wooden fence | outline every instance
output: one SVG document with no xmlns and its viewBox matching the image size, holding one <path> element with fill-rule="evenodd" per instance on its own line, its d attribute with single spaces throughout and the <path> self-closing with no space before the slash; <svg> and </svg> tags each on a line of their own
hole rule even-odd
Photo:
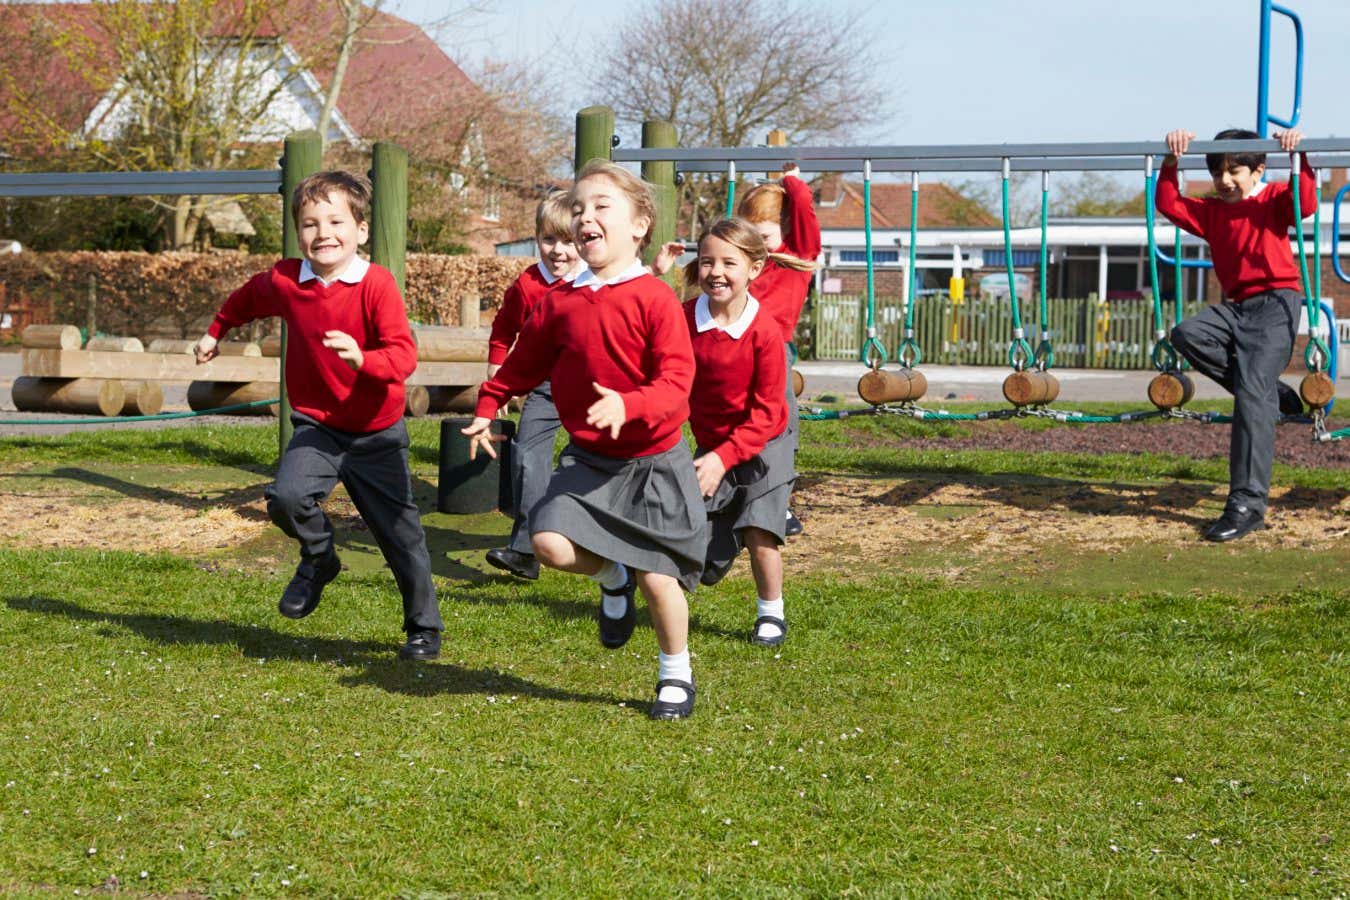
<svg viewBox="0 0 1350 900">
<path fill-rule="evenodd" d="M 1153 306 L 1147 300 L 1094 300 L 1055 298 L 1048 301 L 1048 316 L 1056 366 L 1079 368 L 1140 369 L 1152 367 L 1149 356 L 1153 343 Z M 1006 365 L 1012 326 L 1007 300 L 969 299 L 954 305 L 947 296 L 919 297 L 914 315 L 915 337 L 926 362 L 935 364 Z M 866 297 L 847 295 L 822 295 L 815 297 L 813 317 L 815 358 L 825 360 L 857 360 L 866 337 Z M 903 314 L 899 297 L 877 297 L 875 319 L 878 336 L 892 360 L 903 331 Z M 1040 338 L 1039 303 L 1023 303 L 1023 324 L 1029 343 L 1035 348 Z M 1186 305 L 1185 316 L 1194 315 L 1203 305 L 1195 300 Z M 1174 314 L 1171 303 L 1163 304 L 1169 325 Z"/>
</svg>

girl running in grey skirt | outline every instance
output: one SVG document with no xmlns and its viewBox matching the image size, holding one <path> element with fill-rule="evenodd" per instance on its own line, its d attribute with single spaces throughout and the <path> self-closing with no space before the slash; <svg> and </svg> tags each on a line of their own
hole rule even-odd
<svg viewBox="0 0 1350 900">
<path fill-rule="evenodd" d="M 795 475 L 785 392 L 786 368 L 780 363 L 781 329 L 748 291 L 749 283 L 761 273 L 769 254 L 760 233 L 747 220 L 736 218 L 716 221 L 700 238 L 698 258 L 687 269 L 686 282 L 697 282 L 703 294 L 684 305 L 697 368 L 690 403 L 690 423 L 698 446 L 695 462 L 700 491 L 707 500 L 710 519 L 710 539 L 702 583 L 712 585 L 723 577 L 744 545 L 748 550 L 758 593 L 758 611 L 751 635 L 753 643 L 775 647 L 785 640 L 787 630 L 782 593 L 783 574 L 780 547 L 784 543 L 787 505 Z"/>
<path fill-rule="evenodd" d="M 706 518 L 690 453 L 680 429 L 688 416 L 694 365 L 689 336 L 680 305 L 672 290 L 643 267 L 638 257 L 649 241 L 656 203 L 650 187 L 621 166 L 596 161 L 583 168 L 571 193 L 573 239 L 587 266 L 570 285 L 551 290 L 533 314 L 497 374 L 481 386 L 475 420 L 466 430 L 472 456 L 480 448 L 494 456 L 490 420 L 510 396 L 522 394 L 549 378 L 559 418 L 571 437 L 545 492 L 529 514 L 534 554 L 543 565 L 592 577 L 601 588 L 600 641 L 608 648 L 624 646 L 635 624 L 634 593 L 639 586 L 646 598 L 660 649 L 657 695 L 650 714 L 655 719 L 682 719 L 693 712 L 695 689 L 687 648 L 688 608 L 684 592 L 699 583 L 706 545 Z"/>
</svg>

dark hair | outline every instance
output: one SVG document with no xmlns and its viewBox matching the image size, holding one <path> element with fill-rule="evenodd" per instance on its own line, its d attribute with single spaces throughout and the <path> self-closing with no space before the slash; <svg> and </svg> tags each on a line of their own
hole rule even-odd
<svg viewBox="0 0 1350 900">
<path fill-rule="evenodd" d="M 1254 170 L 1266 164 L 1266 152 L 1245 152 L 1232 154 L 1216 153 L 1208 153 L 1205 158 L 1207 167 L 1212 174 L 1218 174 L 1230 164 L 1236 164 Z M 1260 140 L 1260 135 L 1251 130 L 1233 128 L 1223 130 L 1216 134 L 1214 140 Z"/>
<path fill-rule="evenodd" d="M 298 231 L 300 223 L 300 211 L 305 204 L 327 200 L 331 203 L 333 193 L 346 198 L 353 217 L 357 223 L 367 222 L 372 196 L 371 182 L 363 175 L 340 170 L 319 171 L 306 177 L 296 186 L 291 199 L 291 215 Z"/>
</svg>

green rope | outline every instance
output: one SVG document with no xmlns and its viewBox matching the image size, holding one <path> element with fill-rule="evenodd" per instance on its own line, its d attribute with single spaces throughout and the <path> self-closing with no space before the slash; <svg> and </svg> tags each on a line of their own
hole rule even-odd
<svg viewBox="0 0 1350 900">
<path fill-rule="evenodd" d="M 1011 367 L 1019 371 L 1035 358 L 1030 345 L 1026 340 L 1021 318 L 1020 306 L 1016 292 L 1010 222 L 1009 197 L 1010 159 L 1004 157 L 1002 168 L 1002 214 L 1005 250 L 1005 266 L 1008 280 L 1009 298 L 1013 328 L 1013 338 L 1008 349 L 1008 360 Z"/>
<path fill-rule="evenodd" d="M 1319 440 L 1326 442 L 1350 439 L 1350 428 L 1346 428 L 1324 433 Z"/>
<path fill-rule="evenodd" d="M 1041 231 L 1039 284 L 1040 288 L 1040 342 L 1036 350 L 1035 359 L 1037 365 L 1043 372 L 1054 366 L 1054 352 L 1048 328 L 1049 317 L 1048 308 L 1048 216 L 1049 194 L 1049 172 L 1043 170 L 1040 224 Z"/>
<path fill-rule="evenodd" d="M 255 401 L 198 411 L 167 413 L 152 415 L 105 417 L 90 417 L 82 419 L 32 419 L 0 420 L 0 425 L 7 426 L 38 425 L 94 425 L 183 419 L 230 412 L 239 410 L 256 408 L 279 403 L 279 397 L 274 399 Z"/>
<path fill-rule="evenodd" d="M 877 331 L 875 325 L 875 283 L 873 250 L 871 189 L 871 163 L 868 159 L 864 164 L 864 180 L 863 185 L 866 273 L 867 315 L 866 320 L 867 338 L 860 352 L 860 361 L 877 369 L 886 363 L 885 348 L 877 338 Z"/>
<path fill-rule="evenodd" d="M 917 303 L 916 284 L 916 264 L 917 228 L 919 205 L 919 174 L 911 172 L 911 189 L 910 224 L 907 281 L 907 295 L 903 338 L 896 352 L 897 358 L 906 369 L 918 365 L 922 359 L 922 353 L 914 337 L 914 316 Z"/>
<path fill-rule="evenodd" d="M 1156 369 L 1161 372 L 1179 370 L 1178 355 L 1168 339 L 1161 299 L 1157 261 L 1155 190 L 1157 178 L 1154 168 L 1154 159 L 1152 155 L 1146 157 L 1145 205 L 1150 278 L 1153 306 L 1155 343 L 1150 354 Z"/>
<path fill-rule="evenodd" d="M 1174 279 L 1175 283 L 1174 300 L 1174 327 L 1181 324 L 1184 319 L 1184 269 L 1183 262 L 1182 229 L 1174 226 Z M 1178 353 L 1177 362 L 1178 369 L 1185 371 L 1191 368 L 1190 363 Z"/>
<path fill-rule="evenodd" d="M 1304 293 L 1309 329 L 1309 339 L 1304 355 L 1305 364 L 1310 372 L 1320 372 L 1330 361 L 1329 349 L 1316 332 L 1319 326 L 1319 310 L 1318 301 L 1313 295 L 1307 262 L 1307 256 L 1303 232 L 1301 198 L 1301 154 L 1291 153 L 1291 185 L 1301 280 Z"/>
<path fill-rule="evenodd" d="M 728 179 L 727 196 L 725 212 L 726 218 L 732 218 L 734 214 L 736 187 L 736 169 L 734 161 L 729 161 L 728 166 Z"/>
</svg>

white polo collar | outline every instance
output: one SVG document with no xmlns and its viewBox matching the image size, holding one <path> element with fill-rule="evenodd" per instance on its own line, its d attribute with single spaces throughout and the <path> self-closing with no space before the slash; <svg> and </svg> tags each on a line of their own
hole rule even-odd
<svg viewBox="0 0 1350 900">
<path fill-rule="evenodd" d="M 600 279 L 588 266 L 581 271 L 572 282 L 575 287 L 587 287 L 596 292 L 602 287 L 608 285 L 615 285 L 635 279 L 650 272 L 640 261 L 635 259 L 632 265 L 618 275 L 606 280 Z"/>
<path fill-rule="evenodd" d="M 338 281 L 350 284 L 356 284 L 361 282 L 370 268 L 370 263 L 358 255 L 354 257 L 344 271 L 329 281 L 325 281 L 314 272 L 308 260 L 303 260 L 298 280 L 302 283 L 316 279 L 326 286 Z"/>
<path fill-rule="evenodd" d="M 729 326 L 724 328 L 718 324 L 712 315 L 709 304 L 709 299 L 706 294 L 701 294 L 695 303 L 695 324 L 698 332 L 701 333 L 715 328 L 723 331 L 733 339 L 740 339 L 746 332 L 755 319 L 759 309 L 759 302 L 751 295 L 747 295 L 747 303 L 738 319 Z"/>
<path fill-rule="evenodd" d="M 571 282 L 575 276 L 570 274 L 562 276 L 553 275 L 544 263 L 541 261 L 535 266 L 547 285 L 552 285 L 558 281 Z"/>
</svg>

